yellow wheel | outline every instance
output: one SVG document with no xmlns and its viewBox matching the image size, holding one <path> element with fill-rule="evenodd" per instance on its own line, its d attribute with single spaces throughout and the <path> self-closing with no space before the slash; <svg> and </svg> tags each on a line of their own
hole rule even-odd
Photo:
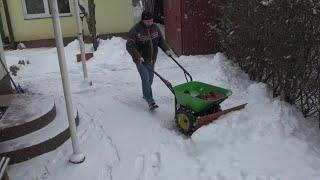
<svg viewBox="0 0 320 180">
<path fill-rule="evenodd" d="M 193 114 L 190 110 L 189 110 L 185 108 L 181 107 L 177 110 L 176 115 L 176 121 L 177 125 L 182 133 L 186 135 L 191 135 L 193 133 L 196 121 L 195 122 L 195 118 Z"/>
</svg>

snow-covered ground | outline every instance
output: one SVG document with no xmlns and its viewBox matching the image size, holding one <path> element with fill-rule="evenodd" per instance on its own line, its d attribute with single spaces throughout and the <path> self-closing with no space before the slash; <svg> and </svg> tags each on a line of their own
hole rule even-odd
<svg viewBox="0 0 320 180">
<path fill-rule="evenodd" d="M 83 81 L 82 67 L 80 63 L 76 63 L 75 55 L 78 51 L 78 45 L 77 41 L 72 42 L 65 48 L 74 104 L 78 109 L 81 121 L 78 132 L 81 147 L 86 157 L 85 163 L 77 165 L 68 163 L 68 159 L 72 152 L 70 140 L 56 150 L 22 163 L 10 166 L 9 171 L 11 178 L 16 180 L 35 179 L 70 179 L 85 180 L 89 179 L 114 180 L 232 180 L 320 180 L 320 138 L 316 120 L 305 120 L 299 111 L 285 103 L 273 98 L 264 84 L 249 81 L 247 75 L 243 73 L 220 53 L 214 55 L 198 56 L 182 56 L 177 59 L 193 76 L 195 80 L 231 89 L 234 94 L 222 104 L 222 109 L 248 102 L 245 109 L 225 115 L 210 125 L 201 128 L 189 138 L 182 135 L 176 130 L 174 122 L 174 96 L 156 76 L 153 86 L 155 98 L 160 107 L 153 113 L 149 112 L 146 104 L 142 98 L 140 78 L 135 66 L 125 48 L 125 40 L 115 37 L 108 40 L 103 40 L 98 49 L 94 54 L 94 58 L 87 62 L 89 76 L 93 83 L 91 87 Z M 30 92 L 40 93 L 53 95 L 57 99 L 63 99 L 63 93 L 57 57 L 56 48 L 39 48 L 11 51 L 6 52 L 7 61 L 9 65 L 17 64 L 20 59 L 29 60 L 30 64 L 23 66 L 14 79 Z M 175 85 L 185 82 L 182 71 L 161 51 L 156 66 L 156 70 Z"/>
</svg>

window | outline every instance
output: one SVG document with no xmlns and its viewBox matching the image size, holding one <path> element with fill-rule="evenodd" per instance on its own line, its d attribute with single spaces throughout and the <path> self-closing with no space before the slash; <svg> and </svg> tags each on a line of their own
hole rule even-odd
<svg viewBox="0 0 320 180">
<path fill-rule="evenodd" d="M 60 0 L 56 1 L 58 2 L 59 13 L 64 14 L 71 13 L 70 8 L 70 4 L 69 0 Z"/>
<path fill-rule="evenodd" d="M 49 6 L 48 1 L 50 0 L 22 0 L 23 4 L 24 13 L 25 19 L 45 18 L 50 17 L 51 17 L 51 13 L 49 9 Z M 71 4 L 70 0 L 57 0 L 60 16 L 71 16 L 71 10 L 70 8 Z"/>
</svg>

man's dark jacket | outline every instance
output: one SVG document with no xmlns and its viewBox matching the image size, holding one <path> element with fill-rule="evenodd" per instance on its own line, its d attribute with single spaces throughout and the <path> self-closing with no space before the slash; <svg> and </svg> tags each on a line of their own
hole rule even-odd
<svg viewBox="0 0 320 180">
<path fill-rule="evenodd" d="M 164 39 L 157 25 L 153 24 L 152 26 L 148 27 L 146 27 L 142 21 L 141 21 L 134 26 L 133 26 L 129 32 L 129 39 L 127 40 L 126 47 L 127 50 L 132 57 L 134 61 L 140 60 L 141 56 L 144 60 L 144 64 L 154 64 L 157 58 L 158 48 L 158 46 L 165 51 L 169 50 L 169 48 Z"/>
</svg>

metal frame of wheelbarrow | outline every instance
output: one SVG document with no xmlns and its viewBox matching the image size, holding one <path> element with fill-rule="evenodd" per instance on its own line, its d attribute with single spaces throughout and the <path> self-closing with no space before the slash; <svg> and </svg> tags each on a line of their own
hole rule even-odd
<svg viewBox="0 0 320 180">
<path fill-rule="evenodd" d="M 211 114 L 201 115 L 201 113 L 196 113 L 194 112 L 190 109 L 179 104 L 178 104 L 174 89 L 171 83 L 154 70 L 148 66 L 145 66 L 162 80 L 164 84 L 168 87 L 175 97 L 175 119 L 177 124 L 179 128 L 182 133 L 189 136 L 190 135 L 195 131 L 201 127 L 205 125 L 209 124 L 220 117 L 221 116 L 230 112 L 242 109 L 247 105 L 247 103 L 234 107 L 225 110 L 221 110 L 220 107 L 219 103 L 217 104 L 213 107 L 211 107 Z M 193 81 L 192 77 L 188 71 L 182 66 L 178 63 L 176 59 L 170 55 L 169 56 L 183 71 L 187 82 L 189 82 Z M 184 122 L 180 122 L 179 120 L 180 116 L 184 116 L 183 118 Z"/>
</svg>

